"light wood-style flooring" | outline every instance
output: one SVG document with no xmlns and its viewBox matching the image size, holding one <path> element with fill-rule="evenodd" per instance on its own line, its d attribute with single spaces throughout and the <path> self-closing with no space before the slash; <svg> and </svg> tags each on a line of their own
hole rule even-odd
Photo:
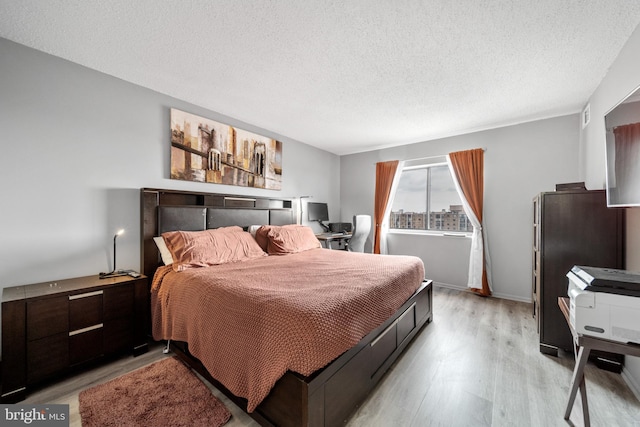
<svg viewBox="0 0 640 427">
<path fill-rule="evenodd" d="M 349 427 L 426 426 L 583 426 L 579 396 L 568 424 L 563 418 L 574 361 L 572 354 L 562 354 L 558 357 L 543 355 L 538 350 L 538 336 L 530 304 L 494 298 L 482 298 L 470 293 L 435 287 L 434 292 L 434 319 L 415 339 L 348 423 Z M 592 426 L 640 426 L 640 404 L 620 375 L 598 369 L 590 364 L 586 369 L 587 388 Z M 137 357 L 126 357 L 32 393 L 24 403 L 70 403 L 71 426 L 79 426 L 78 393 L 85 388 L 101 383 L 164 357 L 161 345 L 155 344 L 147 354 Z M 234 414 L 227 427 L 255 426 L 254 421 L 216 390 L 212 389 Z"/>
</svg>

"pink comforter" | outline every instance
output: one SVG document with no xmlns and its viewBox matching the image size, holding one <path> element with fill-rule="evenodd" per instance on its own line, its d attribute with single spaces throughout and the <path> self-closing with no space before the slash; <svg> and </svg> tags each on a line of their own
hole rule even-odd
<svg viewBox="0 0 640 427">
<path fill-rule="evenodd" d="M 204 268 L 196 268 L 177 273 L 166 267 L 159 268 L 153 280 L 151 304 L 154 340 L 169 339 L 188 342 L 191 353 L 201 361 L 212 376 L 237 396 L 247 399 L 249 413 L 267 396 L 276 382 L 288 369 L 306 376 L 323 367 L 357 343 L 368 333 L 383 323 L 419 288 L 424 277 L 424 266 L 419 258 L 407 256 L 389 256 L 314 249 L 304 252 L 282 256 L 274 256 Z"/>
</svg>

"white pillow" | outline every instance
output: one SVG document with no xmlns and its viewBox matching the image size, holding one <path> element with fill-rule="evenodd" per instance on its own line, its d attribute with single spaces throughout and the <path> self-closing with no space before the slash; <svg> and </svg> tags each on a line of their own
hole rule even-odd
<svg viewBox="0 0 640 427">
<path fill-rule="evenodd" d="M 249 226 L 247 231 L 255 238 L 257 230 L 263 225 L 252 225 L 250 226 Z"/>
<path fill-rule="evenodd" d="M 166 244 L 162 236 L 157 236 L 159 237 L 154 237 L 153 239 L 157 246 L 159 250 L 164 264 L 167 265 L 173 264 L 173 259 L 171 253 L 166 245 Z"/>
</svg>

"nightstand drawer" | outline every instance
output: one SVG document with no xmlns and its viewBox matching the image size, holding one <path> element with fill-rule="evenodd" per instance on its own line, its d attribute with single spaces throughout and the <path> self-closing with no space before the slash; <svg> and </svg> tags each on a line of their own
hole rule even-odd
<svg viewBox="0 0 640 427">
<path fill-rule="evenodd" d="M 117 287 L 105 290 L 104 297 L 104 319 L 107 321 L 113 319 L 121 318 L 125 317 L 132 318 L 134 311 L 134 286 L 119 286 Z"/>
<path fill-rule="evenodd" d="M 69 332 L 72 332 L 99 324 L 103 322 L 103 290 L 78 294 L 69 296 Z"/>
<path fill-rule="evenodd" d="M 58 297 L 31 301 L 27 301 L 27 312 L 26 316 L 27 332 L 27 340 L 31 341 L 68 331 L 69 319 L 69 301 L 67 295 Z"/>
<path fill-rule="evenodd" d="M 130 318 L 120 318 L 105 323 L 104 330 L 104 347 L 105 353 L 113 353 L 128 349 L 129 349 L 133 346 L 134 330 L 134 325 Z"/>
<path fill-rule="evenodd" d="M 91 360 L 101 356 L 103 353 L 103 343 L 104 329 L 102 324 L 99 324 L 92 327 L 85 331 L 81 330 L 76 333 L 70 333 L 69 340 L 69 361 L 71 365 L 73 365 Z"/>
<path fill-rule="evenodd" d="M 57 334 L 33 341 L 27 342 L 27 382 L 32 383 L 36 382 L 60 371 L 66 368 L 69 364 L 69 339 L 67 331 L 62 333 Z"/>
</svg>

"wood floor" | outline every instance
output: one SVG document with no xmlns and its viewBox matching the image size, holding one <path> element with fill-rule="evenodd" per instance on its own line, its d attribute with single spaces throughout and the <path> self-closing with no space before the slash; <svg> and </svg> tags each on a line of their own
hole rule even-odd
<svg viewBox="0 0 640 427">
<path fill-rule="evenodd" d="M 573 354 L 563 354 L 555 358 L 538 352 L 538 338 L 530 304 L 492 298 L 482 298 L 470 293 L 435 287 L 434 292 L 434 320 L 419 334 L 365 402 L 346 424 L 350 427 L 430 426 L 582 426 L 582 411 L 578 397 L 569 424 L 563 419 L 573 365 Z M 587 388 L 592 426 L 640 426 L 640 404 L 619 374 L 607 372 L 590 365 L 586 369 Z M 154 345 L 149 353 L 136 358 L 126 357 L 31 394 L 24 403 L 70 403 L 71 426 L 80 426 L 77 395 L 81 390 L 115 377 L 164 357 L 161 345 Z M 254 421 L 217 391 L 213 390 L 234 414 L 227 427 L 255 426 Z"/>
</svg>

